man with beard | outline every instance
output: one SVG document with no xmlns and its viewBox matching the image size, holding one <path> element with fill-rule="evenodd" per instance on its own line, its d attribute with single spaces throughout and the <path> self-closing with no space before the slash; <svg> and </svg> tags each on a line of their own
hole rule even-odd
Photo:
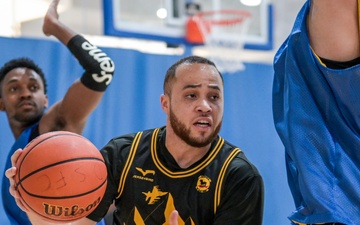
<svg viewBox="0 0 360 225">
<path fill-rule="evenodd" d="M 110 205 L 115 202 L 114 220 L 116 224 L 138 224 L 157 225 L 162 224 L 179 225 L 183 224 L 210 225 L 238 224 L 245 225 L 261 225 L 263 216 L 264 191 L 262 178 L 255 166 L 248 160 L 239 148 L 226 141 L 218 135 L 222 123 L 224 104 L 224 85 L 222 76 L 213 62 L 201 57 L 191 56 L 181 59 L 168 69 L 164 82 L 164 93 L 160 98 L 162 109 L 167 115 L 166 126 L 113 138 L 101 151 L 108 168 L 108 185 L 104 198 L 95 210 L 86 218 L 81 219 L 73 224 L 92 224 L 104 217 Z M 6 175 L 13 184 L 17 168 L 13 167 L 7 170 Z M 20 207 L 26 211 L 13 185 L 10 192 L 18 201 Z M 21 153 L 20 149 L 13 155 L 13 166 Z M 35 224 L 42 224 L 37 219 L 34 214 Z"/>
<path fill-rule="evenodd" d="M 0 110 L 5 112 L 13 135 L 16 140 L 10 151 L 6 164 L 6 169 L 11 166 L 10 156 L 19 148 L 23 148 L 33 139 L 39 135 L 51 131 L 61 130 L 65 131 L 69 131 L 81 134 L 89 116 L 97 106 L 102 98 L 105 90 L 110 83 L 114 72 L 114 63 L 107 55 L 80 35 L 66 26 L 58 20 L 57 6 L 60 0 L 54 0 L 50 5 L 47 13 L 44 19 L 43 30 L 46 35 L 54 35 L 62 44 L 66 45 L 85 70 L 81 78 L 73 83 L 63 98 L 56 103 L 52 107 L 48 108 L 48 101 L 45 76 L 43 72 L 31 59 L 25 58 L 20 58 L 11 60 L 4 65 L 0 70 Z M 8 179 L 4 178 L 2 184 L 2 199 L 4 206 L 5 212 L 12 225 L 25 225 L 30 224 L 26 214 L 19 209 L 9 191 L 9 184 Z"/>
</svg>

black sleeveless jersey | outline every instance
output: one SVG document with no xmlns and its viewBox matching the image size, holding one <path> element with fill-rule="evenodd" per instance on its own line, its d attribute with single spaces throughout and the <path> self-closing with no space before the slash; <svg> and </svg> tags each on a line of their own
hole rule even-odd
<svg viewBox="0 0 360 225">
<path fill-rule="evenodd" d="M 104 198 L 94 212 L 87 217 L 98 222 L 106 213 L 110 205 L 115 202 L 114 222 L 119 225 L 156 225 L 169 224 L 168 217 L 175 208 L 179 213 L 179 225 L 258 225 L 262 224 L 264 194 L 262 178 L 255 166 L 248 160 L 240 149 L 227 142 L 219 136 L 211 143 L 211 150 L 199 161 L 187 169 L 181 169 L 165 147 L 165 127 L 117 137 L 111 140 L 101 151 L 108 168 L 108 186 Z"/>
</svg>

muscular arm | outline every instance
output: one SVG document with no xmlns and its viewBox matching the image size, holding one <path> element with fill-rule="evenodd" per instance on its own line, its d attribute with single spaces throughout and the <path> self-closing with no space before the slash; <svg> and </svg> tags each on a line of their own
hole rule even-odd
<svg viewBox="0 0 360 225">
<path fill-rule="evenodd" d="M 98 105 L 104 93 L 104 91 L 93 90 L 83 84 L 85 83 L 76 80 L 68 90 L 63 99 L 52 106 L 42 118 L 40 122 L 39 129 L 40 133 L 43 133 L 54 130 L 64 130 L 81 133 L 86 123 L 88 117 Z M 49 7 L 44 19 L 43 32 L 48 36 L 53 35 L 62 43 L 67 46 L 68 46 L 70 40 L 78 34 L 74 31 L 59 21 L 59 16 L 57 12 L 57 7 L 60 0 L 53 0 Z M 112 75 L 113 71 L 113 63 L 110 58 L 98 49 L 97 49 L 103 59 L 106 58 L 107 62 L 101 63 L 94 63 L 95 59 L 91 59 L 90 63 L 82 57 L 75 55 L 82 65 L 89 64 L 90 68 L 96 70 L 108 69 L 105 72 Z M 89 65 L 86 69 L 86 73 L 91 74 L 96 73 L 89 70 Z"/>
<path fill-rule="evenodd" d="M 348 61 L 356 58 L 360 56 L 359 41 L 358 7 L 357 0 L 312 0 L 310 12 L 308 16 L 308 26 L 310 43 L 315 53 L 321 57 L 337 61 Z"/>
</svg>

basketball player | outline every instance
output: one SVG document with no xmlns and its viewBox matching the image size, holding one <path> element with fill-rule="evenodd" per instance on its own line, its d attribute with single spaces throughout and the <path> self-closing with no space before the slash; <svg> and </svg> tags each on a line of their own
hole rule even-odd
<svg viewBox="0 0 360 225">
<path fill-rule="evenodd" d="M 293 224 L 337 224 L 360 225 L 360 91 L 360 71 L 359 10 L 359 2 L 355 0 L 308 0 L 298 14 L 292 31 L 288 38 L 278 51 L 274 60 L 275 76 L 273 91 L 273 109 L 276 128 L 285 147 L 287 168 L 289 185 L 292 193 L 296 208 L 289 217 Z"/>
<path fill-rule="evenodd" d="M 81 134 L 86 123 L 88 117 L 100 102 L 105 90 L 110 83 L 114 72 L 114 64 L 110 58 L 102 51 L 59 21 L 58 18 L 57 7 L 59 0 L 54 0 L 50 5 L 47 13 L 44 19 L 43 32 L 47 35 L 53 35 L 62 43 L 67 46 L 85 70 L 80 80 L 74 82 L 67 92 L 63 99 L 59 101 L 48 109 L 48 100 L 46 93 L 46 81 L 43 72 L 32 60 L 25 58 L 14 59 L 5 64 L 0 70 L 0 110 L 6 113 L 11 130 L 16 140 L 9 154 L 6 169 L 11 165 L 10 157 L 16 149 L 25 147 L 25 145 L 38 135 L 51 131 L 60 130 L 70 131 Z M 15 201 L 9 193 L 9 184 L 8 179 L 4 178 L 2 184 L 2 199 L 6 213 L 12 225 L 26 225 L 30 223 L 25 213 L 20 210 L 16 205 Z M 47 108 L 47 112 L 43 112 Z"/>
<path fill-rule="evenodd" d="M 86 218 L 80 219 L 76 224 L 92 224 L 102 219 L 107 212 L 110 205 L 115 202 L 116 209 L 114 213 L 115 224 L 136 224 L 157 225 L 161 224 L 180 225 L 184 224 L 209 225 L 239 224 L 244 225 L 261 225 L 263 216 L 264 190 L 262 178 L 255 166 L 249 161 L 241 150 L 218 135 L 222 124 L 224 105 L 224 85 L 222 76 L 212 61 L 196 56 L 189 56 L 180 60 L 170 67 L 166 74 L 164 84 L 164 94 L 160 96 L 161 107 L 167 115 L 166 126 L 117 137 L 112 139 L 101 151 L 108 168 L 108 185 L 104 198 L 93 212 Z M 12 167 L 5 173 L 12 185 L 10 191 L 17 200 L 21 208 L 27 211 L 14 187 L 14 177 L 16 173 L 16 168 Z M 14 154 L 12 159 L 13 167 L 21 153 L 21 149 Z M 37 220 L 34 224 L 43 224 Z M 40 220 L 33 215 L 33 219 Z"/>
</svg>

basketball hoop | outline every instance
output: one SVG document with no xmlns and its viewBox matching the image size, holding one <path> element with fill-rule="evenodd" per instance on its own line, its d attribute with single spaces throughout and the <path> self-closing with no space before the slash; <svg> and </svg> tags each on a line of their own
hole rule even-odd
<svg viewBox="0 0 360 225">
<path fill-rule="evenodd" d="M 199 46 L 193 47 L 192 51 L 194 55 L 198 55 L 206 57 L 215 62 L 218 68 L 222 72 L 234 72 L 245 69 L 242 60 L 242 53 L 245 39 L 249 25 L 251 16 L 250 12 L 243 10 L 216 10 L 214 11 L 206 11 L 198 13 L 188 19 L 186 26 L 186 39 L 189 43 L 200 44 Z"/>
</svg>

